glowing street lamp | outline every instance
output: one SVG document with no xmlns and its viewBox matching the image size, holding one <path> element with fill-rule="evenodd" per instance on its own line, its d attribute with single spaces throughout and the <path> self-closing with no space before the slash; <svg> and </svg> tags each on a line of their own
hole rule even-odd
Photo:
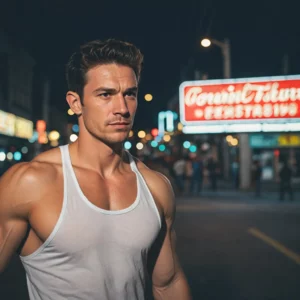
<svg viewBox="0 0 300 300">
<path fill-rule="evenodd" d="M 201 40 L 200 44 L 204 47 L 208 47 L 212 44 L 213 44 L 221 48 L 222 53 L 223 57 L 223 68 L 224 78 L 231 78 L 231 64 L 230 43 L 229 39 L 224 39 L 224 41 L 220 41 L 213 39 L 205 38 Z"/>
<path fill-rule="evenodd" d="M 212 44 L 211 43 L 210 39 L 205 38 L 201 40 L 201 45 L 204 47 L 208 47 Z"/>
</svg>

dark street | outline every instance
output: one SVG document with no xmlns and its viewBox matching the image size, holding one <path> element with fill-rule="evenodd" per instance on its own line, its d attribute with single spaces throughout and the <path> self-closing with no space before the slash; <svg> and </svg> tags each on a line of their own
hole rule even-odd
<svg viewBox="0 0 300 300">
<path fill-rule="evenodd" d="M 258 199 L 235 192 L 223 191 L 214 193 L 206 191 L 202 197 L 183 197 L 177 199 L 177 213 L 176 226 L 178 242 L 178 252 L 193 293 L 193 299 L 213 300 L 217 299 L 240 300 L 295 300 L 300 298 L 300 242 L 299 238 L 300 226 L 300 203 L 298 198 L 293 202 L 279 202 L 272 193 L 268 193 L 266 197 Z M 0 286 L 1 290 L 1 300 L 15 299 L 26 300 L 27 296 L 25 277 L 19 262 L 15 259 L 2 277 Z"/>
<path fill-rule="evenodd" d="M 300 203 L 281 203 L 270 200 L 237 200 L 198 199 L 179 199 L 178 204 L 177 223 L 178 248 L 180 257 L 191 286 L 194 299 L 203 299 L 208 300 L 217 299 L 240 300 L 252 299 L 259 300 L 288 300 L 299 299 L 300 295 L 299 277 L 300 273 L 300 242 L 299 238 L 300 226 Z"/>
</svg>

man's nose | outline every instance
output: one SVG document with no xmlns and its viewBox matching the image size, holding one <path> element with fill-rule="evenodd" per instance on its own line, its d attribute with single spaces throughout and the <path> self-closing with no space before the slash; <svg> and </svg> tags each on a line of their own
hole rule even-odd
<svg viewBox="0 0 300 300">
<path fill-rule="evenodd" d="M 129 112 L 128 108 L 127 103 L 124 96 L 123 95 L 119 95 L 115 98 L 114 105 L 114 114 L 128 115 L 129 113 Z"/>
</svg>

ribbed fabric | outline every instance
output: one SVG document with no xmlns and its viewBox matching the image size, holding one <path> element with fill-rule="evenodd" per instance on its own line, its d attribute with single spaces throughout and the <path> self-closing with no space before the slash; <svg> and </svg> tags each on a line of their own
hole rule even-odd
<svg viewBox="0 0 300 300">
<path fill-rule="evenodd" d="M 159 233 L 161 225 L 160 217 L 154 200 L 148 188 L 133 159 L 129 153 L 130 165 L 137 178 L 137 198 L 128 208 L 116 211 L 104 210 L 94 205 L 86 198 L 81 190 L 72 167 L 69 152 L 68 145 L 60 147 L 62 155 L 62 160 L 64 179 L 64 198 L 61 213 L 54 229 L 42 246 L 33 253 L 27 256 L 20 256 L 26 272 L 29 295 L 31 300 L 118 300 L 139 300 L 146 299 L 145 290 L 148 282 L 147 265 L 147 259 L 148 251 Z"/>
</svg>

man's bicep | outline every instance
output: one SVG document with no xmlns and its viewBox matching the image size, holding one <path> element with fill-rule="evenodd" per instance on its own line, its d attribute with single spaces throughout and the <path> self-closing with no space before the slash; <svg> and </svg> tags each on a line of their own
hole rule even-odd
<svg viewBox="0 0 300 300">
<path fill-rule="evenodd" d="M 14 254 L 20 245 L 26 234 L 27 230 L 27 222 L 24 220 L 7 218 L 1 213 L 0 218 L 0 273 L 3 272 L 13 254 Z"/>
<path fill-rule="evenodd" d="M 26 198 L 28 191 L 23 189 L 19 174 L 23 174 L 22 166 L 16 166 L 10 170 L 1 178 L 0 185 L 0 273 L 4 270 L 14 252 L 17 250 L 26 235 L 28 226 L 27 219 L 27 205 L 22 201 L 27 199 Z M 19 198 L 23 200 L 19 201 Z"/>
<path fill-rule="evenodd" d="M 157 287 L 163 287 L 168 285 L 172 281 L 178 270 L 179 266 L 178 260 L 175 248 L 176 248 L 176 235 L 174 229 L 172 228 L 172 224 L 166 224 L 167 227 L 165 237 L 163 242 L 155 264 L 152 277 L 153 285 Z"/>
</svg>

